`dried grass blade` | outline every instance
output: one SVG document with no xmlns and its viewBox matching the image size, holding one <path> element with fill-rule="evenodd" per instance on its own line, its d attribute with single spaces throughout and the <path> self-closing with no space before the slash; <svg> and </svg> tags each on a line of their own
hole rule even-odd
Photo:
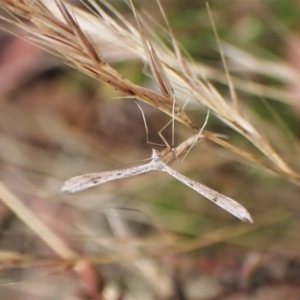
<svg viewBox="0 0 300 300">
<path fill-rule="evenodd" d="M 221 58 L 225 72 L 229 89 L 231 96 L 232 101 L 237 113 L 242 114 L 241 108 L 234 85 L 233 84 L 229 70 L 225 57 L 224 53 L 216 27 L 211 13 L 210 7 L 208 2 L 206 2 L 206 5 L 210 20 L 211 24 L 218 46 L 220 52 Z"/>
<path fill-rule="evenodd" d="M 170 83 L 167 78 L 164 71 L 160 61 L 155 51 L 153 46 L 149 40 L 146 40 L 144 32 L 135 8 L 132 2 L 133 1 L 130 1 L 132 9 L 139 31 L 142 42 L 149 62 L 152 73 L 160 89 L 164 95 L 168 98 L 172 97 L 172 89 Z"/>
<path fill-rule="evenodd" d="M 0 195 L 1 201 L 13 211 L 18 217 L 21 220 L 38 236 L 56 253 L 61 257 L 65 259 L 69 259 L 75 257 L 75 253 L 70 249 L 63 239 L 60 238 L 48 225 L 43 222 L 16 196 L 0 181 Z"/>
<path fill-rule="evenodd" d="M 192 76 L 192 75 L 179 47 L 176 39 L 175 38 L 174 34 L 170 25 L 167 17 L 163 8 L 160 0 L 156 0 L 157 3 L 159 7 L 160 11 L 167 26 L 168 31 L 172 41 L 173 47 L 174 50 L 178 61 L 182 68 L 183 74 L 184 72 L 185 77 L 190 79 Z"/>
<path fill-rule="evenodd" d="M 61 0 L 55 0 L 57 5 L 59 8 L 67 23 L 70 25 L 78 39 L 79 40 L 82 47 L 92 60 L 97 63 L 104 62 L 98 53 L 98 52 L 94 47 L 87 37 L 82 31 L 78 25 L 74 18 L 69 12 L 65 5 Z"/>
</svg>

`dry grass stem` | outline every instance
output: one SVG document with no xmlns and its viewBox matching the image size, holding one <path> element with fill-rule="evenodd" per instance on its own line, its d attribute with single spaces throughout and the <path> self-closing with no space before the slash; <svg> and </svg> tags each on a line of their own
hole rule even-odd
<svg viewBox="0 0 300 300">
<path fill-rule="evenodd" d="M 44 223 L 40 220 L 32 213 L 30 209 L 25 206 L 21 200 L 20 200 L 13 194 L 7 188 L 7 187 L 0 182 L 0 189 L 1 201 L 6 205 L 34 232 L 59 256 L 62 258 L 67 259 L 74 257 L 75 253 L 67 246 L 65 242 L 61 239 Z"/>
<path fill-rule="evenodd" d="M 1 7 L 11 14 L 11 18 L 1 15 L 2 19 L 30 33 L 29 37 L 33 42 L 63 58 L 68 64 L 94 78 L 107 84 L 128 96 L 138 99 L 157 108 L 196 132 L 200 131 L 199 127 L 193 124 L 187 115 L 178 104 L 175 97 L 177 90 L 188 90 L 199 104 L 209 109 L 226 124 L 244 136 L 272 162 L 269 164 L 260 158 L 234 146 L 209 132 L 203 130 L 202 135 L 206 138 L 252 161 L 292 180 L 296 183 L 300 182 L 298 175 L 289 167 L 275 151 L 269 143 L 240 112 L 236 104 L 232 106 L 206 79 L 200 79 L 196 70 L 191 63 L 185 60 L 171 31 L 170 34 L 175 51 L 175 55 L 159 43 L 152 41 L 145 35 L 137 13 L 132 4 L 132 7 L 139 30 L 135 29 L 127 20 L 122 17 L 105 1 L 101 1 L 106 8 L 110 9 L 116 20 L 108 15 L 94 0 L 86 1 L 97 11 L 98 15 L 82 11 L 60 0 L 53 2 L 34 1 L 30 6 L 18 1 L 1 0 Z M 133 54 L 137 55 L 150 65 L 154 77 L 160 89 L 161 94 L 137 85 L 121 75 L 105 61 L 101 54 L 101 48 L 105 48 L 108 44 L 129 51 Z M 18 18 L 25 18 L 29 22 L 23 22 Z"/>
</svg>

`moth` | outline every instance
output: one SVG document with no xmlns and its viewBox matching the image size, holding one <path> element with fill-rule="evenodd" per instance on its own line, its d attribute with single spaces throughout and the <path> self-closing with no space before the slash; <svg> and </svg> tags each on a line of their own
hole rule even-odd
<svg viewBox="0 0 300 300">
<path fill-rule="evenodd" d="M 75 193 L 101 184 L 107 182 L 139 175 L 152 171 L 161 171 L 167 173 L 190 188 L 194 190 L 215 204 L 241 220 L 247 222 L 253 222 L 249 212 L 240 204 L 234 200 L 221 194 L 216 191 L 181 174 L 169 167 L 163 160 L 158 151 L 153 149 L 151 159 L 149 163 L 124 169 L 89 174 L 73 177 L 65 182 L 62 188 L 62 192 L 67 193 Z"/>
</svg>

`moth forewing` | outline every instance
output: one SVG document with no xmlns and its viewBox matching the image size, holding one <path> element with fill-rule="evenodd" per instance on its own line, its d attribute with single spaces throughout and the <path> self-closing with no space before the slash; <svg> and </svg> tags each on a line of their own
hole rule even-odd
<svg viewBox="0 0 300 300">
<path fill-rule="evenodd" d="M 217 192 L 217 191 L 213 190 L 208 187 L 193 180 L 188 178 L 172 169 L 166 165 L 163 170 L 184 184 L 197 192 L 228 212 L 240 219 L 240 220 L 253 223 L 252 219 L 248 211 L 240 204 L 234 200 Z"/>
<path fill-rule="evenodd" d="M 155 170 L 157 169 L 153 165 L 153 160 L 150 163 L 142 165 L 124 169 L 105 172 L 93 173 L 74 177 L 70 179 L 65 182 L 62 188 L 62 193 L 75 193 L 101 184 L 107 182 L 134 176 Z"/>
</svg>

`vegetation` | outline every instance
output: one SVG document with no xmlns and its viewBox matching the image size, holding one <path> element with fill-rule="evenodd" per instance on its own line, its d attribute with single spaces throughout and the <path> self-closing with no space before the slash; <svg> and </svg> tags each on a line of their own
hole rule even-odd
<svg viewBox="0 0 300 300">
<path fill-rule="evenodd" d="M 73 299 L 242 299 L 297 299 L 300 267 L 298 260 L 298 186 L 300 182 L 298 167 L 298 92 L 297 19 L 299 8 L 290 0 L 280 7 L 276 1 L 211 1 L 210 6 L 200 1 L 131 2 L 86 0 L 79 2 L 31 0 L 0 0 L 3 49 L 0 58 L 1 98 L 0 145 L 1 165 L 0 198 L 2 202 L 0 220 L 2 228 L 0 259 L 3 272 L 1 293 L 5 298 Z M 152 148 L 157 149 L 162 160 L 178 172 L 235 199 L 250 211 L 254 224 L 243 223 L 210 203 L 198 194 L 164 174 L 153 172 L 132 178 L 119 180 L 73 195 L 61 194 L 61 187 L 66 180 L 77 175 L 128 168 L 128 164 L 150 157 Z"/>
</svg>

